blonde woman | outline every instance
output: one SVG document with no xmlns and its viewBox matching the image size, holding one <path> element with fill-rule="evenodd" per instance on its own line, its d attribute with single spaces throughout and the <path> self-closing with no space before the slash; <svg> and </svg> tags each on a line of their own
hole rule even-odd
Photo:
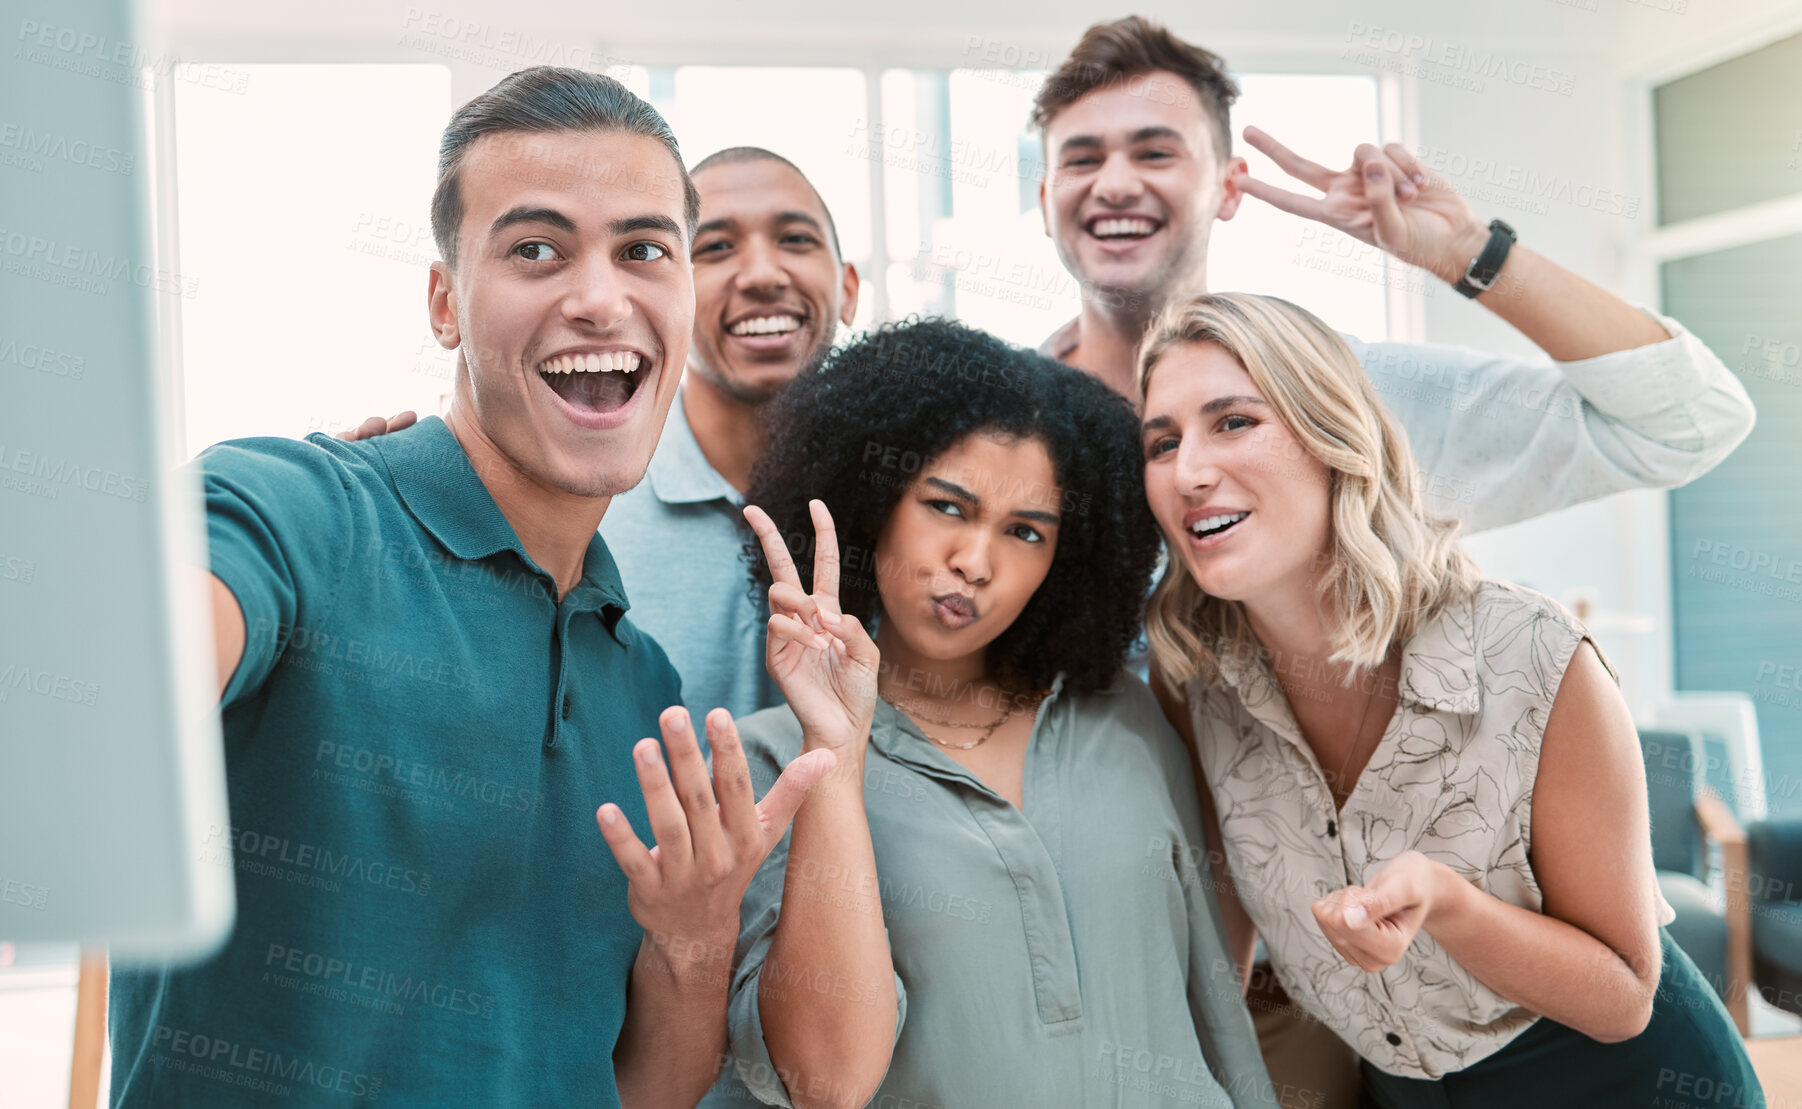
<svg viewBox="0 0 1802 1109">
<path fill-rule="evenodd" d="M 1361 1056 L 1365 1098 L 1375 1106 L 1676 1105 L 1698 1088 L 1734 1091 L 1734 1106 L 1762 1105 L 1760 1088 L 1723 1006 L 1661 926 L 1671 918 L 1653 879 L 1643 767 L 1635 730 L 1612 673 L 1571 613 L 1541 594 L 1483 577 L 1454 541 L 1455 526 L 1423 514 L 1415 467 L 1400 426 L 1380 405 L 1346 342 L 1314 316 L 1280 299 L 1208 294 L 1170 311 L 1147 337 L 1139 368 L 1146 492 L 1170 553 L 1146 619 L 1160 696 L 1197 753 L 1232 882 L 1222 898 L 1236 957 L 1248 964 L 1254 926 L 1287 993 Z"/>
</svg>

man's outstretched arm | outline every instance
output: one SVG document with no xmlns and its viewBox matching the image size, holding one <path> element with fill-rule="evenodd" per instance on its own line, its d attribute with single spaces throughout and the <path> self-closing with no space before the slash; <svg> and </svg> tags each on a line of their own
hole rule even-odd
<svg viewBox="0 0 1802 1109">
<path fill-rule="evenodd" d="M 1376 388 L 1404 425 L 1423 473 L 1422 489 L 1432 509 L 1463 519 L 1471 530 L 1511 523 L 1623 490 L 1680 486 L 1712 468 L 1749 434 L 1755 413 L 1743 387 L 1719 359 L 1678 324 L 1647 313 L 1521 244 L 1514 245 L 1491 288 L 1474 298 L 1538 345 L 1556 363 L 1482 354 L 1451 347 L 1391 343 L 1353 344 Z M 1296 178 L 1321 190 L 1322 197 L 1304 197 L 1242 175 L 1234 179 L 1240 189 L 1294 214 L 1323 222 L 1454 284 L 1488 241 L 1489 231 L 1456 190 L 1398 145 L 1358 147 L 1351 168 L 1334 172 L 1302 158 L 1253 127 L 1245 137 Z M 1393 173 L 1398 165 L 1419 189 L 1411 200 L 1398 200 Z"/>
<path fill-rule="evenodd" d="M 219 695 L 222 699 L 245 649 L 246 631 L 242 611 L 235 597 L 223 581 L 208 571 L 190 568 L 189 572 L 199 576 L 210 598 L 211 618 L 213 625 Z"/>
</svg>

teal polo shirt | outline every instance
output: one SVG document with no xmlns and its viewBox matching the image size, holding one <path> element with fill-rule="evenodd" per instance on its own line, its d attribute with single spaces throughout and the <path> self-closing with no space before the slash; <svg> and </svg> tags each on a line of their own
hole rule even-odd
<svg viewBox="0 0 1802 1109">
<path fill-rule="evenodd" d="M 644 934 L 627 911 L 627 883 L 595 825 L 600 803 L 617 802 L 642 836 L 650 834 L 630 751 L 639 738 L 658 735 L 657 713 L 680 700 L 679 680 L 661 649 L 625 617 L 628 602 L 605 542 L 590 540 L 581 580 L 559 603 L 553 578 L 532 561 L 444 422 L 434 418 L 373 441 L 251 439 L 222 444 L 201 454 L 212 568 L 243 608 L 247 646 L 222 702 L 231 825 L 206 829 L 196 854 L 235 875 L 239 917 L 224 950 L 196 967 L 119 968 L 112 981 L 113 1106 L 478 1105 L 618 1105 L 611 1057 L 622 1025 L 629 972 Z"/>
</svg>

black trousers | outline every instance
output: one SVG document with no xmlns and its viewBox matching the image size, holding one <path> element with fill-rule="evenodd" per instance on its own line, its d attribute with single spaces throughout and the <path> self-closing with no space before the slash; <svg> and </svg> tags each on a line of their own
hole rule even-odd
<svg viewBox="0 0 1802 1109">
<path fill-rule="evenodd" d="M 1616 1044 L 1604 1044 L 1543 1016 L 1501 1050 L 1469 1067 L 1435 1081 L 1391 1076 L 1364 1062 L 1361 1104 L 1366 1109 L 1534 1109 L 1613 1107 L 1621 1109 L 1766 1109 L 1764 1094 L 1737 1031 L 1719 999 L 1687 955 L 1660 928 L 1663 963 L 1652 1019 L 1640 1036 Z"/>
</svg>

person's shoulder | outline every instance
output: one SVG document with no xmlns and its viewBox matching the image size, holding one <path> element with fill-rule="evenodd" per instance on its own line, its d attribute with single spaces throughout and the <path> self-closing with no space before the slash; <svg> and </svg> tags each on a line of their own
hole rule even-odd
<svg viewBox="0 0 1802 1109">
<path fill-rule="evenodd" d="M 1074 318 L 1059 327 L 1044 340 L 1036 349 L 1037 354 L 1060 361 L 1062 361 L 1073 352 L 1077 344 L 1077 326 L 1080 318 Z"/>
<path fill-rule="evenodd" d="M 381 465 L 368 445 L 347 443 L 316 433 L 303 440 L 275 437 L 244 438 L 222 442 L 203 450 L 190 465 L 198 469 L 208 497 L 228 496 L 254 503 L 261 513 L 271 516 L 336 516 L 348 513 L 356 500 L 367 500 L 383 483 Z"/>
<path fill-rule="evenodd" d="M 1517 689 L 1548 698 L 1555 694 L 1576 650 L 1590 634 L 1579 618 L 1561 603 L 1533 589 L 1504 581 L 1485 579 L 1477 584 L 1470 601 L 1470 639 L 1475 655 L 1482 661 L 1476 670 L 1485 691 L 1492 694 L 1505 689 Z"/>
<path fill-rule="evenodd" d="M 612 496 L 599 529 L 602 536 L 608 540 L 610 548 L 616 549 L 622 545 L 628 545 L 640 539 L 645 528 L 659 526 L 668 515 L 663 502 L 655 493 L 648 471 L 635 486 Z"/>
<path fill-rule="evenodd" d="M 341 488 L 377 479 L 381 466 L 372 447 L 366 443 L 349 443 L 316 432 L 303 439 L 279 437 L 252 437 L 224 441 L 204 449 L 193 461 L 208 479 L 255 481 L 265 485 L 291 488 L 298 493 L 310 487 Z"/>
<path fill-rule="evenodd" d="M 1549 621 L 1579 634 L 1587 634 L 1577 616 L 1561 603 L 1547 595 L 1530 588 L 1502 580 L 1484 578 L 1477 583 L 1471 597 L 1474 626 L 1488 638 L 1507 634 L 1509 629 L 1522 620 Z"/>
</svg>

